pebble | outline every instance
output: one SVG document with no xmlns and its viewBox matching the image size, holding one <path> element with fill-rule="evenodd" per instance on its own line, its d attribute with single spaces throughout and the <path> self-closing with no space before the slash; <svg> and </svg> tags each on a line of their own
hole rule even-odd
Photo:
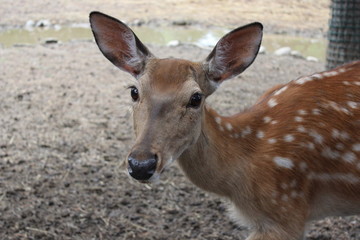
<svg viewBox="0 0 360 240">
<path fill-rule="evenodd" d="M 53 38 L 47 38 L 49 39 L 45 39 L 43 43 L 46 44 L 55 44 L 59 42 L 57 39 Z"/>
<path fill-rule="evenodd" d="M 32 30 L 33 29 L 35 25 L 35 21 L 33 20 L 30 20 L 26 21 L 26 22 L 24 26 L 24 28 L 28 30 Z"/>
<path fill-rule="evenodd" d="M 171 40 L 173 41 L 169 41 L 167 44 L 168 47 L 175 47 L 180 45 L 180 41 L 178 40 Z"/>
<path fill-rule="evenodd" d="M 277 49 L 274 53 L 274 55 L 279 56 L 281 56 L 290 55 L 291 51 L 291 48 L 289 47 L 284 47 Z"/>
<path fill-rule="evenodd" d="M 312 62 L 319 62 L 319 61 L 316 57 L 310 56 L 306 57 L 306 60 Z"/>
<path fill-rule="evenodd" d="M 49 27 L 51 25 L 50 21 L 46 19 L 42 19 L 42 20 L 37 21 L 35 26 L 38 27 Z"/>
<path fill-rule="evenodd" d="M 292 50 L 290 53 L 290 55 L 296 58 L 304 58 L 301 54 L 301 53 L 295 50 Z"/>
</svg>

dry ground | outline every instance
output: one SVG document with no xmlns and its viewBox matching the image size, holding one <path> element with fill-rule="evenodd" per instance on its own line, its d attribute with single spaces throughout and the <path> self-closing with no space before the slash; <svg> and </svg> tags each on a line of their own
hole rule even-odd
<svg viewBox="0 0 360 240">
<path fill-rule="evenodd" d="M 133 136 L 129 111 L 130 101 L 129 93 L 125 88 L 131 81 L 131 77 L 112 66 L 101 54 L 93 42 L 72 42 L 63 44 L 0 48 L 0 239 L 230 239 L 244 239 L 248 232 L 229 221 L 226 215 L 226 204 L 218 198 L 201 191 L 192 185 L 175 165 L 163 174 L 162 181 L 156 185 L 142 185 L 131 180 L 123 172 L 121 164 L 130 146 Z M 168 7 L 166 12 L 157 1 L 105 1 L 77 1 L 71 4 L 67 1 L 15 1 L 0 0 L 1 5 L 0 12 L 2 26 L 11 27 L 22 24 L 29 19 L 49 19 L 54 23 L 86 22 L 88 11 L 101 10 L 130 21 L 141 19 L 167 23 L 183 20 L 206 27 L 213 24 L 230 26 L 238 21 L 245 22 L 255 19 L 268 23 L 275 28 L 280 23 L 280 31 L 305 33 L 309 35 L 317 34 L 326 28 L 328 1 L 271 1 L 273 8 L 269 9 L 267 1 L 163 1 Z M 323 69 L 324 65 L 290 57 L 277 57 L 270 55 L 260 55 L 254 64 L 243 75 L 225 83 L 210 100 L 211 105 L 224 114 L 235 113 L 250 105 L 268 87 Z M 324 219 L 314 224 L 308 238 L 314 240 L 350 240 L 360 239 L 360 226 L 359 217 Z M 171 56 L 195 60 L 204 59 L 209 52 L 187 44 L 176 47 L 150 46 L 151 50 L 160 57 Z M 307 15 L 312 21 L 299 23 Z M 215 11 L 221 7 L 223 12 Z"/>
<path fill-rule="evenodd" d="M 1 15 L 0 27 L 23 25 L 29 19 L 35 20 L 48 19 L 54 24 L 60 24 L 78 22 L 82 23 L 88 21 L 88 13 L 95 10 L 104 12 L 127 22 L 141 21 L 147 23 L 159 23 L 163 24 L 175 22 L 179 23 L 184 22 L 192 24 L 199 24 L 205 26 L 218 26 L 230 28 L 234 28 L 250 22 L 257 21 L 264 23 L 266 32 L 291 33 L 301 33 L 307 35 L 313 35 L 317 36 L 322 35 L 326 32 L 328 21 L 330 0 L 277 0 L 273 1 L 263 0 L 164 0 L 160 1 L 152 0 L 108 0 L 104 1 L 100 0 L 83 0 L 73 1 L 61 0 L 53 1 L 1 0 L 0 17 Z"/>
</svg>

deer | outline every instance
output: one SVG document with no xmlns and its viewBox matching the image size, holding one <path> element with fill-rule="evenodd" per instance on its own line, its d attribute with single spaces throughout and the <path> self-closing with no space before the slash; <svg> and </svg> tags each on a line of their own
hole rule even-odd
<svg viewBox="0 0 360 240">
<path fill-rule="evenodd" d="M 150 183 L 158 181 L 163 171 L 176 160 L 189 180 L 200 188 L 229 200 L 233 207 L 231 211 L 239 222 L 248 226 L 250 230 L 247 240 L 293 240 L 304 239 L 310 222 L 329 216 L 344 216 L 360 214 L 360 62 L 353 62 L 334 69 L 298 78 L 287 83 L 278 85 L 265 92 L 254 105 L 237 114 L 230 116 L 222 116 L 206 104 L 206 100 L 223 82 L 239 74 L 251 65 L 257 56 L 262 39 L 263 27 L 261 23 L 255 22 L 235 29 L 222 37 L 204 61 L 198 62 L 174 58 L 156 58 L 127 25 L 119 20 L 100 12 L 90 12 L 91 28 L 97 45 L 104 56 L 117 67 L 133 76 L 137 80 L 129 89 L 133 104 L 132 108 L 135 141 L 126 159 L 126 167 L 130 176 L 141 183 Z"/>
</svg>

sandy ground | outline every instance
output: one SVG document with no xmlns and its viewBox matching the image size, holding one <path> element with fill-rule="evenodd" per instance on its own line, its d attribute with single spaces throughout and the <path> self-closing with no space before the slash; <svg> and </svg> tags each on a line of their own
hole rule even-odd
<svg viewBox="0 0 360 240">
<path fill-rule="evenodd" d="M 219 26 L 229 28 L 234 28 L 255 21 L 259 21 L 264 24 L 266 32 L 285 33 L 298 34 L 316 36 L 324 35 L 327 29 L 329 14 L 330 0 L 320 0 L 316 1 L 308 0 L 278 0 L 274 1 L 258 0 L 166 0 L 159 1 L 139 0 L 109 0 L 105 1 L 97 0 L 85 0 L 71 1 L 61 0 L 53 1 L 1 0 L 0 16 L 1 16 L 0 26 L 4 27 L 15 26 L 21 26 L 28 20 L 34 20 L 49 19 L 53 24 L 80 23 L 88 22 L 88 13 L 95 10 L 104 12 L 108 14 L 116 17 L 129 23 L 141 21 L 150 24 L 184 23 L 191 24 L 199 24 L 203 26 Z"/>
<path fill-rule="evenodd" d="M 89 41 L 60 44 L 0 48 L 0 234 L 0 239 L 225 239 L 245 239 L 248 231 L 235 225 L 226 215 L 226 203 L 217 197 L 204 192 L 193 186 L 175 165 L 163 174 L 161 182 L 155 185 L 143 185 L 133 181 L 124 173 L 121 164 L 132 142 L 133 135 L 129 110 L 130 98 L 126 87 L 131 81 L 131 77 L 112 66 L 100 53 L 94 42 Z M 170 8 L 165 12 L 157 1 L 106 1 L 106 5 L 97 0 L 69 2 L 64 1 L 16 1 L 0 0 L 1 25 L 6 28 L 22 25 L 28 20 L 49 19 L 53 23 L 86 22 L 89 10 L 100 10 L 131 22 L 140 19 L 146 24 L 153 22 L 168 24 L 183 21 L 205 27 L 226 26 L 256 20 L 268 23 L 272 32 L 276 31 L 310 35 L 322 34 L 326 28 L 329 1 L 273 1 L 270 12 L 267 1 L 256 0 L 252 1 L 162 1 Z M 232 114 L 250 106 L 264 90 L 276 84 L 324 69 L 324 63 L 307 61 L 287 56 L 259 55 L 254 64 L 242 75 L 223 84 L 216 94 L 209 99 L 210 104 L 222 114 Z M 308 240 L 350 240 L 360 239 L 360 222 L 358 217 L 330 218 L 314 223 L 308 235 Z M 150 50 L 161 58 L 170 56 L 199 61 L 205 58 L 210 51 L 187 45 L 169 47 L 152 45 Z M 306 16 L 311 20 L 299 23 Z M 215 11 L 221 7 L 222 11 Z"/>
</svg>

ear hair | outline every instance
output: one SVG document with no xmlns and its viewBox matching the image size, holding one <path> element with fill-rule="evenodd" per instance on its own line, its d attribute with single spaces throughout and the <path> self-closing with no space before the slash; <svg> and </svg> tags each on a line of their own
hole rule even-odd
<svg viewBox="0 0 360 240">
<path fill-rule="evenodd" d="M 262 38 L 262 32 L 263 26 L 259 23 L 253 23 L 236 29 L 227 34 L 222 38 L 219 41 L 207 58 L 204 64 L 207 74 L 208 79 L 217 83 L 221 82 L 237 75 L 244 71 L 254 60 L 259 50 Z"/>
<path fill-rule="evenodd" d="M 99 12 L 90 12 L 90 18 L 91 28 L 98 46 L 100 50 L 108 60 L 121 69 L 130 73 L 135 77 L 139 77 L 144 70 L 147 60 L 153 56 L 143 43 L 141 42 L 131 29 L 122 22 L 115 18 Z"/>
</svg>

